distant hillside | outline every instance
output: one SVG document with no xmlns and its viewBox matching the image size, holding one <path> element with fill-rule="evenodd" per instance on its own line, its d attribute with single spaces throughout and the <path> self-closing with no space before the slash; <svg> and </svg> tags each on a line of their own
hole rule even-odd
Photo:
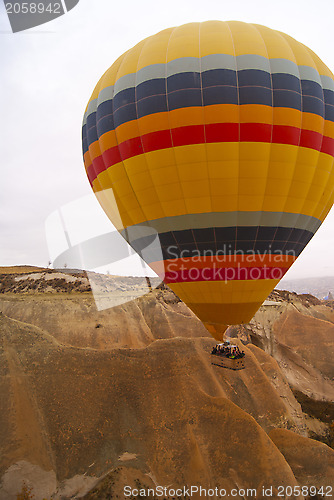
<svg viewBox="0 0 334 500">
<path fill-rule="evenodd" d="M 279 283 L 276 288 L 282 290 L 287 290 L 301 294 L 311 294 L 321 299 L 323 299 L 330 292 L 334 295 L 334 275 L 329 277 L 324 277 L 308 278 L 292 280 L 285 280 Z"/>
<path fill-rule="evenodd" d="M 48 269 L 39 267 L 27 265 L 24 265 L 20 266 L 10 266 L 0 267 L 0 274 L 20 274 L 36 272 L 40 271 L 48 271 L 46 270 Z"/>
</svg>

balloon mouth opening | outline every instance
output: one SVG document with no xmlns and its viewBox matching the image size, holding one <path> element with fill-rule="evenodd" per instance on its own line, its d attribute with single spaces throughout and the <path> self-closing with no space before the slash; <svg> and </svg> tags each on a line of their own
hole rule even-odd
<svg viewBox="0 0 334 500">
<path fill-rule="evenodd" d="M 210 334 L 218 341 L 223 341 L 226 330 L 230 327 L 228 325 L 217 323 L 204 322 L 203 324 Z"/>
</svg>

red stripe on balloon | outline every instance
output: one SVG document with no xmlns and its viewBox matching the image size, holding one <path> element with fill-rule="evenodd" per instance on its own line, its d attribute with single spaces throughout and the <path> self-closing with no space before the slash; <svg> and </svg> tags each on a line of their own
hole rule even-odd
<svg viewBox="0 0 334 500">
<path fill-rule="evenodd" d="M 323 139 L 321 151 L 325 153 L 334 157 L 334 139 L 326 136 L 324 136 Z"/>
<path fill-rule="evenodd" d="M 130 139 L 119 144 L 118 148 L 119 148 L 120 155 L 122 160 L 125 160 L 131 157 L 143 154 L 144 151 L 142 146 L 142 142 L 140 137 L 135 137 Z"/>
<path fill-rule="evenodd" d="M 96 174 L 96 176 L 105 170 L 105 165 L 104 161 L 103 156 L 99 156 L 95 158 L 92 161 L 93 168 Z"/>
<path fill-rule="evenodd" d="M 171 148 L 173 145 L 171 136 L 171 132 L 168 128 L 168 130 L 163 130 L 150 133 L 146 134 L 141 137 L 143 146 L 145 152 L 148 152 L 160 149 L 164 149 Z"/>
<path fill-rule="evenodd" d="M 167 283 L 197 282 L 200 281 L 223 281 L 248 280 L 281 279 L 289 268 L 287 267 L 270 267 L 265 266 L 261 267 L 249 267 L 205 268 L 196 268 L 184 269 L 177 271 L 168 272 L 159 276 Z"/>
<path fill-rule="evenodd" d="M 108 168 L 107 166 L 115 164 L 121 162 L 122 160 L 120 152 L 118 145 L 117 145 L 103 152 L 102 156 L 107 169 Z"/>
<path fill-rule="evenodd" d="M 268 142 L 276 143 L 292 145 L 299 145 L 300 138 L 301 134 L 301 129 L 296 127 L 290 126 L 282 126 L 274 125 L 272 133 L 272 140 Z M 308 147 L 312 147 L 311 145 Z"/>
<path fill-rule="evenodd" d="M 240 126 L 240 141 L 243 142 L 268 142 L 268 143 L 272 142 L 272 131 L 273 127 L 271 124 L 241 123 Z"/>
<path fill-rule="evenodd" d="M 236 123 L 217 123 L 213 124 L 205 124 L 206 143 L 225 142 L 239 142 L 239 130 L 240 124 Z"/>
<path fill-rule="evenodd" d="M 172 138 L 174 147 L 193 144 L 198 144 L 208 142 L 210 142 L 205 138 L 204 125 L 191 125 L 193 126 L 188 126 L 171 129 Z"/>
<path fill-rule="evenodd" d="M 303 129 L 301 132 L 300 144 L 299 145 L 303 147 L 310 148 L 320 151 L 321 151 L 323 139 L 323 135 L 317 132 Z"/>
<path fill-rule="evenodd" d="M 102 171 L 119 162 L 141 154 L 163 149 L 185 145 L 222 142 L 261 142 L 294 145 L 313 149 L 334 156 L 334 139 L 321 135 L 320 133 L 291 126 L 250 123 L 216 123 L 203 125 L 193 125 L 158 131 L 147 134 L 127 140 L 107 150 L 100 156 L 93 160 L 93 164 L 87 168 L 87 174 L 91 183 Z"/>
<path fill-rule="evenodd" d="M 93 182 L 96 178 L 97 176 L 94 169 L 92 164 L 90 164 L 86 169 L 87 176 L 92 187 Z"/>
</svg>

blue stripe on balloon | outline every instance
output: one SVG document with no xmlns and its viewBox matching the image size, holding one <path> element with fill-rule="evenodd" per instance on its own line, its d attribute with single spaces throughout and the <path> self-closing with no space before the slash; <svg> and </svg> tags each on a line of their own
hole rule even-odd
<svg viewBox="0 0 334 500">
<path fill-rule="evenodd" d="M 224 69 L 215 69 L 213 70 L 204 71 L 201 75 L 202 79 L 202 84 L 203 88 L 219 85 L 237 86 L 237 72 L 232 70 Z"/>
<path fill-rule="evenodd" d="M 136 96 L 137 100 L 138 100 L 149 97 L 153 95 L 165 94 L 166 92 L 166 80 L 165 78 L 161 78 L 159 79 L 155 79 L 143 82 L 136 87 Z"/>
<path fill-rule="evenodd" d="M 165 93 L 158 95 L 153 95 L 144 99 L 138 101 L 137 106 L 138 118 L 149 115 L 155 113 L 164 112 L 168 110 L 167 102 Z"/>
<path fill-rule="evenodd" d="M 216 87 L 203 88 L 203 105 L 206 106 L 220 104 L 233 104 L 237 105 L 239 103 L 238 92 L 237 87 L 221 86 L 214 86 Z"/>
<path fill-rule="evenodd" d="M 96 120 L 97 122 L 97 132 L 99 136 L 129 121 L 152 114 L 186 107 L 215 105 L 220 104 L 254 104 L 290 108 L 319 115 L 330 121 L 334 121 L 334 91 L 322 88 L 318 83 L 310 80 L 299 80 L 295 75 L 284 73 L 277 73 L 271 74 L 263 70 L 247 69 L 236 71 L 229 69 L 212 69 L 202 73 L 192 72 L 177 73 L 167 78 L 158 78 L 141 83 L 136 87 L 127 88 L 117 93 L 114 97 L 99 104 L 97 111 L 87 116 L 87 133 L 89 145 L 96 140 Z"/>
<path fill-rule="evenodd" d="M 258 86 L 270 88 L 272 87 L 271 78 L 271 74 L 265 71 L 259 70 L 242 70 L 238 72 L 238 87 L 249 86 Z"/>
<path fill-rule="evenodd" d="M 257 226 L 252 227 L 226 227 L 222 228 L 212 227 L 200 229 L 178 230 L 159 234 L 160 246 L 155 240 L 156 234 L 148 235 L 132 240 L 127 238 L 132 247 L 140 254 L 145 254 L 145 261 L 149 258 L 151 262 L 161 259 L 161 252 L 164 260 L 201 255 L 230 254 L 242 250 L 246 255 L 250 250 L 256 254 L 276 254 L 280 252 L 298 256 L 313 236 L 313 232 L 296 228 Z"/>
<path fill-rule="evenodd" d="M 301 83 L 300 79 L 293 75 L 276 73 L 277 74 L 272 74 L 272 85 L 273 89 L 279 89 L 284 90 L 282 89 L 293 91 L 300 93 L 301 93 Z"/>
<path fill-rule="evenodd" d="M 330 104 L 326 104 L 325 107 L 325 119 L 329 121 L 334 122 L 334 106 Z"/>
<path fill-rule="evenodd" d="M 334 106 L 334 92 L 330 90 L 326 89 L 323 89 L 324 99 L 324 100 L 327 106 L 329 104 Z"/>
</svg>

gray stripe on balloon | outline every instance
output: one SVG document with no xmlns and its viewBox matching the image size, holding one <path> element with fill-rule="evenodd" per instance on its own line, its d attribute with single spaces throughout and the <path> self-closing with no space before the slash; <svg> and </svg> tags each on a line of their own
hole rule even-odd
<svg viewBox="0 0 334 500">
<path fill-rule="evenodd" d="M 152 234 L 169 232 L 172 226 L 173 231 L 192 229 L 203 229 L 209 227 L 259 226 L 266 227 L 280 227 L 293 228 L 305 230 L 315 233 L 321 224 L 320 220 L 314 217 L 300 214 L 281 212 L 264 212 L 258 211 L 250 212 L 233 211 L 231 212 L 215 212 L 195 214 L 187 214 L 162 218 L 143 222 L 129 227 L 120 233 L 126 238 L 125 232 L 131 232 L 131 241 L 150 234 L 148 228 L 150 228 Z M 145 227 L 145 235 L 142 233 Z"/>
<path fill-rule="evenodd" d="M 320 85 L 321 86 L 322 86 L 322 82 L 321 77 L 316 69 L 312 67 L 304 65 L 300 65 L 299 68 L 300 76 L 300 80 L 307 80 L 314 81 Z"/>
<path fill-rule="evenodd" d="M 85 125 L 87 121 L 87 117 L 91 114 L 96 112 L 99 105 L 109 100 L 113 99 L 114 95 L 114 86 L 112 85 L 113 86 L 108 86 L 102 89 L 99 93 L 98 97 L 90 101 L 87 107 L 87 110 L 84 115 L 83 120 L 83 126 Z"/>
<path fill-rule="evenodd" d="M 122 90 L 133 87 L 132 81 L 133 75 L 136 75 L 136 84 L 138 85 L 148 80 L 167 77 L 186 72 L 199 72 L 200 67 L 202 72 L 217 69 L 225 69 L 234 71 L 250 69 L 266 71 L 270 74 L 283 73 L 290 74 L 299 78 L 314 81 L 321 84 L 320 76 L 316 69 L 308 66 L 302 65 L 299 66 L 295 63 L 286 59 L 267 59 L 266 57 L 257 55 L 246 55 L 234 56 L 223 54 L 211 54 L 201 58 L 191 57 L 187 57 L 176 59 L 167 63 L 160 63 L 147 66 L 139 70 L 135 73 L 124 75 L 115 82 L 115 95 Z"/>
<path fill-rule="evenodd" d="M 260 58 L 255 65 L 256 59 L 254 59 L 254 64 L 246 64 L 245 60 L 237 60 L 237 70 L 240 71 L 246 69 L 258 69 L 273 75 L 277 73 L 284 73 L 295 76 L 297 79 L 314 81 L 320 85 L 325 89 L 334 90 L 334 81 L 329 76 L 320 76 L 316 69 L 309 66 L 298 66 L 294 63 L 285 59 L 273 59 L 269 60 L 262 56 L 257 56 L 253 55 L 248 57 Z M 114 86 L 106 87 L 101 91 L 98 97 L 98 104 L 91 107 L 92 111 L 87 110 L 87 115 L 84 119 L 83 125 L 86 123 L 85 118 L 92 112 L 96 111 L 97 106 L 111 99 L 124 90 L 132 88 L 152 79 L 159 78 L 166 78 L 166 64 L 154 64 L 141 69 L 137 73 L 121 76 Z M 183 58 L 167 63 L 167 65 L 167 77 L 189 71 L 200 72 L 199 64 L 199 59 L 195 58 Z M 212 59 L 207 65 L 201 64 L 201 72 L 216 69 L 222 69 L 221 65 L 214 63 Z M 225 66 L 224 69 L 230 69 L 236 72 L 236 67 L 229 67 Z M 172 68 L 168 68 L 171 63 L 174 63 Z M 245 56 L 239 56 L 237 59 Z M 219 56 L 220 54 L 214 54 Z"/>
<path fill-rule="evenodd" d="M 321 82 L 323 89 L 328 90 L 334 91 L 334 82 L 332 78 L 328 76 L 324 75 L 322 75 L 320 76 L 322 84 Z"/>
<path fill-rule="evenodd" d="M 120 92 L 129 88 L 132 88 L 152 79 L 165 78 L 174 75 L 189 71 L 200 72 L 218 69 L 229 69 L 234 71 L 239 70 L 252 69 L 265 71 L 272 75 L 281 73 L 293 75 L 299 79 L 314 81 L 326 89 L 334 91 L 334 82 L 331 77 L 324 75 L 320 76 L 318 72 L 315 68 L 304 65 L 299 66 L 292 61 L 280 58 L 268 59 L 263 56 L 255 55 L 241 55 L 236 57 L 224 54 L 213 54 L 200 58 L 189 57 L 181 58 L 165 63 L 149 65 L 141 69 L 136 73 L 127 74 L 123 76 L 116 81 L 114 86 L 108 86 L 101 90 L 98 97 L 89 103 L 88 108 L 83 121 L 83 125 L 85 125 L 87 118 L 91 113 L 96 112 L 98 105 L 113 98 Z"/>
</svg>

